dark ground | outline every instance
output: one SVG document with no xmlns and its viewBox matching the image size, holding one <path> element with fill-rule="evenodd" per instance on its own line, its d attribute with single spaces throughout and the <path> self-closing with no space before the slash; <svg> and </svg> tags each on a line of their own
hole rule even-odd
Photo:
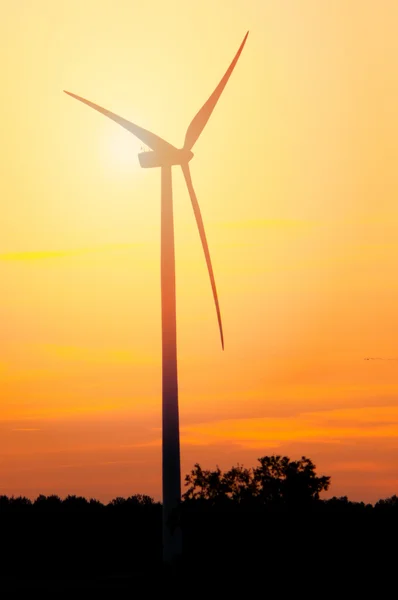
<svg viewBox="0 0 398 600">
<path fill-rule="evenodd" d="M 127 591 L 149 593 L 171 589 L 185 598 L 198 594 L 211 598 L 233 596 L 240 590 L 244 593 L 258 592 L 262 597 L 272 592 L 283 598 L 293 595 L 328 596 L 332 589 L 352 589 L 354 598 L 358 597 L 359 591 L 367 597 L 373 587 L 378 598 L 387 597 L 382 590 L 397 574 L 397 547 L 398 519 L 396 514 L 315 514 L 299 511 L 280 514 L 268 511 L 257 512 L 193 511 L 183 517 L 184 545 L 184 563 L 173 573 L 164 570 L 161 561 L 161 510 L 158 506 L 146 511 L 104 512 L 89 515 L 77 512 L 68 514 L 1 514 L 1 570 L 3 589 L 20 597 L 28 590 L 46 590 L 59 597 L 61 592 L 72 593 L 87 590 L 104 591 L 114 597 Z"/>
</svg>

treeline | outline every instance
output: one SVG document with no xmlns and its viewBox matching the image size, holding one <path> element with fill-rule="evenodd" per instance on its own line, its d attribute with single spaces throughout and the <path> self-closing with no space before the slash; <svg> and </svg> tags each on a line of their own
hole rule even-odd
<svg viewBox="0 0 398 600">
<path fill-rule="evenodd" d="M 77 512 L 91 513 L 95 514 L 106 509 L 107 512 L 134 511 L 147 512 L 161 509 L 161 503 L 156 501 L 151 497 L 146 495 L 136 494 L 127 498 L 117 497 L 108 503 L 105 504 L 94 498 L 88 499 L 82 496 L 68 495 L 63 499 L 56 495 L 40 495 L 34 500 L 21 496 L 14 497 L 14 496 L 9 497 L 5 495 L 0 495 L 0 515 L 6 511 L 31 512 L 41 513 L 50 512 L 60 513 Z"/>
<path fill-rule="evenodd" d="M 266 456 L 259 459 L 255 467 L 248 469 L 239 464 L 224 472 L 218 468 L 207 470 L 196 464 L 186 478 L 179 518 L 182 527 L 184 552 L 182 562 L 183 572 L 205 586 L 203 578 L 216 579 L 223 585 L 223 576 L 233 586 L 234 577 L 248 577 L 252 573 L 260 583 L 263 570 L 269 580 L 280 584 L 296 570 L 309 572 L 326 570 L 328 575 L 338 567 L 339 574 L 376 567 L 385 569 L 396 555 L 387 549 L 396 542 L 398 518 L 398 496 L 380 500 L 373 505 L 362 502 L 351 502 L 345 497 L 324 500 L 319 496 L 330 488 L 331 477 L 317 474 L 314 463 L 306 457 L 293 461 L 284 456 Z M 70 495 L 65 498 L 40 495 L 34 500 L 0 496 L 0 526 L 3 557 L 0 563 L 0 574 L 26 578 L 68 577 L 73 579 L 115 577 L 125 574 L 151 579 L 162 568 L 162 505 L 146 495 L 135 495 L 128 498 L 118 497 L 105 505 L 97 500 Z"/>
<path fill-rule="evenodd" d="M 359 511 L 398 510 L 398 497 L 394 495 L 388 498 L 379 500 L 374 504 L 350 501 L 346 496 L 321 499 L 320 494 L 328 490 L 331 482 L 331 476 L 318 476 L 313 462 L 305 456 L 293 462 L 289 457 L 273 455 L 259 458 L 257 467 L 246 468 L 239 464 L 224 472 L 218 467 L 213 470 L 204 470 L 198 463 L 185 478 L 185 491 L 182 497 L 182 506 L 191 509 L 208 511 L 212 508 L 222 510 L 253 510 L 257 509 L 286 510 Z M 63 499 L 56 495 L 40 495 L 33 501 L 25 497 L 14 497 L 0 496 L 0 515 L 6 511 L 58 512 L 63 513 L 72 512 L 97 513 L 105 510 L 109 513 L 130 513 L 137 512 L 140 516 L 157 514 L 161 509 L 161 504 L 148 495 L 136 494 L 127 498 L 117 497 L 105 504 L 94 498 L 89 499 L 74 495 L 69 495 Z"/>
</svg>

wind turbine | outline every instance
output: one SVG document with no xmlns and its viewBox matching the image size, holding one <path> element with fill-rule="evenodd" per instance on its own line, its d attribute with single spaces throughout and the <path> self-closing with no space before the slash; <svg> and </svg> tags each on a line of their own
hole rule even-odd
<svg viewBox="0 0 398 600">
<path fill-rule="evenodd" d="M 178 518 L 178 509 L 181 498 L 180 451 L 178 397 L 176 333 L 175 266 L 173 213 L 172 192 L 172 166 L 177 165 L 181 166 L 190 197 L 205 256 L 216 309 L 222 347 L 224 350 L 224 341 L 220 309 L 210 255 L 199 205 L 193 186 L 189 167 L 189 163 L 193 156 L 192 149 L 204 128 L 237 62 L 245 44 L 249 32 L 247 32 L 232 62 L 214 91 L 192 120 L 187 130 L 183 147 L 177 148 L 153 133 L 79 96 L 64 90 L 67 94 L 84 103 L 108 117 L 132 133 L 152 150 L 137 154 L 142 168 L 161 167 L 161 295 L 162 317 L 162 476 L 163 498 L 163 558 L 166 563 L 172 563 L 182 552 L 181 531 Z"/>
</svg>

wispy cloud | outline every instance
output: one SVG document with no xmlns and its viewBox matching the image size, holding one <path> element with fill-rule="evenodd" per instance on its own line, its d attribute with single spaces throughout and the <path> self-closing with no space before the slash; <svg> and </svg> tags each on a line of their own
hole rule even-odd
<svg viewBox="0 0 398 600">
<path fill-rule="evenodd" d="M 111 461 L 108 461 L 97 463 L 98 466 L 105 466 L 122 465 L 143 464 L 145 464 L 145 461 L 139 460 L 115 460 Z"/>
<path fill-rule="evenodd" d="M 238 444 L 247 448 L 276 447 L 286 442 L 315 443 L 330 443 L 335 441 L 344 442 L 351 440 L 386 438 L 395 439 L 398 434 L 398 407 L 375 407 L 363 408 L 355 408 L 303 413 L 294 417 L 269 418 L 227 419 L 203 423 L 182 427 L 183 442 L 189 445 L 210 445 L 218 442 Z"/>
<path fill-rule="evenodd" d="M 157 439 L 146 442 L 131 444 L 120 444 L 119 447 L 125 449 L 143 448 L 152 447 L 160 447 L 161 445 L 161 438 Z"/>
<path fill-rule="evenodd" d="M 219 225 L 226 228 L 249 229 L 257 228 L 258 229 L 264 228 L 277 229 L 306 229 L 311 228 L 319 224 L 318 222 L 308 220 L 275 218 L 273 219 L 248 219 L 236 221 L 226 221 L 219 223 Z"/>
<path fill-rule="evenodd" d="M 88 347 L 46 344 L 42 346 L 46 353 L 67 360 L 89 362 L 93 363 L 120 364 L 138 364 L 142 365 L 153 364 L 157 362 L 152 356 L 139 353 L 126 349 L 105 347 L 101 348 L 97 347 Z"/>
<path fill-rule="evenodd" d="M 33 432 L 42 431 L 41 429 L 37 428 L 15 428 L 10 431 L 17 432 Z"/>
<path fill-rule="evenodd" d="M 0 254 L 0 261 L 33 261 L 53 259 L 77 256 L 81 255 L 119 250 L 126 250 L 134 248 L 141 244 L 136 243 L 132 244 L 111 244 L 93 247 L 61 250 L 41 250 L 10 252 Z"/>
</svg>

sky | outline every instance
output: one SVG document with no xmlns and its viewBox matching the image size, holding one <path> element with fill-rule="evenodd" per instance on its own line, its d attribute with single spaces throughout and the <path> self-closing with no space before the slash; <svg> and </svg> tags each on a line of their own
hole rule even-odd
<svg viewBox="0 0 398 600">
<path fill-rule="evenodd" d="M 398 492 L 398 172 L 396 168 L 398 137 L 398 6 L 394 0 L 225 0 L 132 2 L 125 0 L 16 0 L 3 6 L 0 33 L 2 143 L 0 147 L 0 195 L 2 209 L 0 247 L 0 495 L 78 494 L 103 500 L 140 493 L 161 497 L 160 171 L 138 166 L 141 142 L 110 120 L 63 93 L 66 88 L 182 146 L 188 124 L 216 86 L 249 29 L 247 44 L 218 104 L 195 148 L 191 171 L 207 234 L 223 317 L 225 348 L 222 352 L 208 274 L 189 198 L 179 168 L 173 167 L 175 223 L 182 476 L 198 462 L 205 468 L 255 465 L 258 457 L 273 454 L 312 458 L 318 473 L 332 476 L 329 494 L 372 502 Z"/>
</svg>

